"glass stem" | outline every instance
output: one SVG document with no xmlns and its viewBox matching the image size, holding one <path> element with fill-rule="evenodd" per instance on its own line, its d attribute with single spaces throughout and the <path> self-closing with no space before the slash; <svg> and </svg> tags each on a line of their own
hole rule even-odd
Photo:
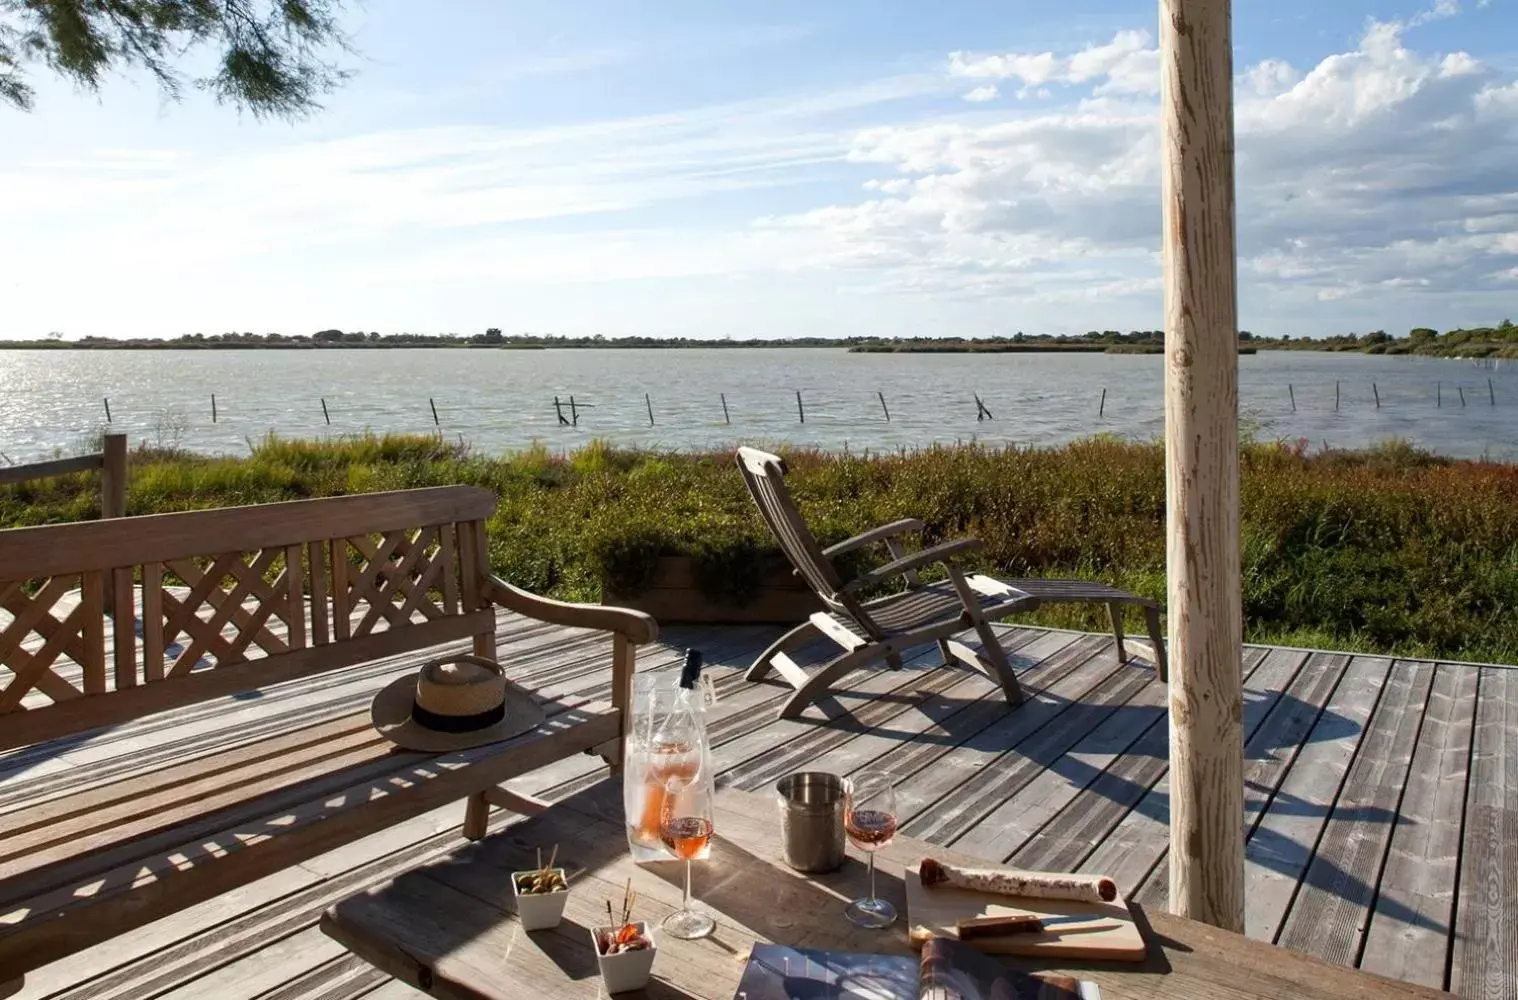
<svg viewBox="0 0 1518 1000">
<path fill-rule="evenodd" d="M 873 904 L 876 900 L 875 861 L 875 851 L 870 851 L 869 856 L 870 902 Z"/>
<path fill-rule="evenodd" d="M 687 859 L 682 906 L 682 910 L 686 911 L 690 911 L 691 883 L 691 870 L 692 864 L 690 859 Z"/>
</svg>

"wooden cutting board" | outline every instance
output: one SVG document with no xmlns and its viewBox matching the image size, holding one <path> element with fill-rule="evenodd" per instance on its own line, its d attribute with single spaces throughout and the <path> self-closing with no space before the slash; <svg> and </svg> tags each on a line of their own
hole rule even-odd
<svg viewBox="0 0 1518 1000">
<path fill-rule="evenodd" d="M 932 936 L 957 938 L 956 921 L 967 918 L 1031 913 L 1043 918 L 1074 916 L 1084 918 L 1050 926 L 1042 934 L 1023 934 L 974 940 L 974 946 L 985 953 L 1140 962 L 1145 958 L 1146 945 L 1121 894 L 1113 903 L 1100 903 L 1016 898 L 941 886 L 923 887 L 915 864 L 905 871 L 908 928 L 915 948 Z"/>
</svg>

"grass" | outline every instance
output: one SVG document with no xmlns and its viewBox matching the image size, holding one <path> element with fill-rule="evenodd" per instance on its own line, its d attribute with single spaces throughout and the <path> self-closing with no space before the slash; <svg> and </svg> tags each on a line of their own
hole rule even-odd
<svg viewBox="0 0 1518 1000">
<path fill-rule="evenodd" d="M 1398 443 L 1367 451 L 1309 455 L 1285 445 L 1249 444 L 1241 455 L 1242 550 L 1246 635 L 1253 641 L 1518 664 L 1518 465 L 1442 459 Z M 490 560 L 495 570 L 519 585 L 565 599 L 598 600 L 604 575 L 624 590 L 638 590 L 659 554 L 692 555 L 704 589 L 740 601 L 775 553 L 728 455 L 624 451 L 598 443 L 564 456 L 536 448 L 494 458 L 431 437 L 365 435 L 316 442 L 265 437 L 246 458 L 205 457 L 169 450 L 138 450 L 132 457 L 127 512 L 136 514 L 452 483 L 485 485 L 501 498 L 490 526 Z M 884 521 L 910 516 L 926 521 L 925 544 L 971 533 L 987 542 L 977 568 L 1007 576 L 1070 575 L 1099 578 L 1150 596 L 1164 598 L 1164 470 L 1160 445 L 1095 438 L 1056 448 L 935 448 L 898 456 L 787 451 L 793 493 L 824 545 Z M 98 492 L 92 473 L 0 488 L 0 525 L 30 524 L 98 517 Z M 1045 624 L 1101 628 L 1096 614 L 1056 607 L 1037 618 Z"/>
</svg>

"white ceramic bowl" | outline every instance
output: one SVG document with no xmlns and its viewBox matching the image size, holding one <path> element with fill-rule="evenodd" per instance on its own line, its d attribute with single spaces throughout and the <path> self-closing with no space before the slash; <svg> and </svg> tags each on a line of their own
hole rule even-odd
<svg viewBox="0 0 1518 1000">
<path fill-rule="evenodd" d="M 569 895 L 568 889 L 547 893 L 537 893 L 521 894 L 517 888 L 518 876 L 536 874 L 533 870 L 522 872 L 512 872 L 511 883 L 517 913 L 522 927 L 528 931 L 553 928 L 560 923 Z M 563 869 L 552 869 L 564 876 Z"/>
<path fill-rule="evenodd" d="M 653 946 L 647 949 L 611 955 L 601 954 L 598 942 L 601 934 L 615 930 L 608 926 L 592 928 L 590 932 L 605 988 L 611 994 L 641 989 L 647 985 L 657 951 L 657 941 L 646 922 L 639 921 L 634 923 Z"/>
</svg>

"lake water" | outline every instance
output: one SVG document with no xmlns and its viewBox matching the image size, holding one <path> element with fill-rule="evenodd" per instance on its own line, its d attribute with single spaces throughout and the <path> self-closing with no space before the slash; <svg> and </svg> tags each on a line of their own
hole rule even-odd
<svg viewBox="0 0 1518 1000">
<path fill-rule="evenodd" d="M 363 431 L 432 432 L 432 399 L 442 432 L 492 454 L 540 441 L 553 448 L 569 448 L 599 437 L 617 444 L 679 449 L 722 447 L 738 441 L 807 444 L 829 449 L 899 448 L 976 439 L 985 443 L 1053 444 L 1103 431 L 1152 439 L 1163 432 L 1162 357 L 1088 354 L 886 355 L 812 349 L 737 350 L 418 350 L 326 351 L 0 351 L 0 451 L 14 463 L 71 450 L 105 425 L 104 399 L 109 398 L 114 429 L 144 439 L 215 452 L 246 453 L 247 442 L 271 430 L 294 437 Z M 1263 353 L 1240 358 L 1241 411 L 1266 437 L 1307 438 L 1313 446 L 1356 447 L 1398 437 L 1451 456 L 1518 459 L 1518 362 L 1480 369 L 1467 361 L 1310 353 Z M 559 426 L 553 403 L 557 394 L 568 418 L 571 395 L 579 409 L 579 426 Z M 976 393 L 995 418 L 977 421 Z M 796 391 L 801 393 L 806 422 L 798 420 Z M 886 421 L 877 392 L 883 394 L 892 419 Z"/>
</svg>

